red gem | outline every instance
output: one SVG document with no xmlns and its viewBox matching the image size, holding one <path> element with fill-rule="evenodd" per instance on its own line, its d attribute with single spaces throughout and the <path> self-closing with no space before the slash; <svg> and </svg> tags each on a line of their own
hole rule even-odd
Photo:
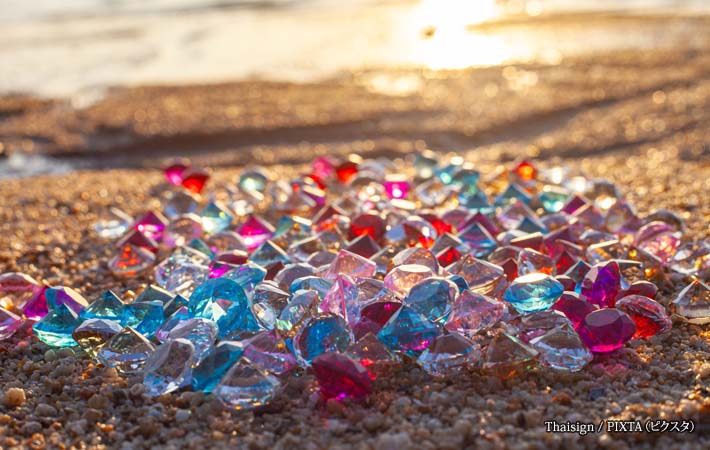
<svg viewBox="0 0 710 450">
<path fill-rule="evenodd" d="M 559 275 L 555 277 L 563 286 L 565 291 L 574 291 L 576 287 L 576 283 L 573 279 L 568 276 L 564 275 Z"/>
<path fill-rule="evenodd" d="M 470 217 L 461 227 L 462 230 L 465 229 L 474 224 L 479 224 L 484 228 L 493 236 L 497 236 L 501 231 L 499 227 L 487 216 L 478 211 L 477 213 Z"/>
<path fill-rule="evenodd" d="M 353 238 L 365 235 L 368 235 L 376 241 L 380 241 L 386 230 L 386 223 L 385 219 L 378 215 L 374 214 L 363 214 L 352 220 L 350 227 L 350 237 Z"/>
<path fill-rule="evenodd" d="M 366 258 L 369 258 L 381 250 L 381 248 L 369 235 L 365 234 L 353 240 L 349 244 L 345 249 L 346 250 Z"/>
<path fill-rule="evenodd" d="M 526 161 L 522 161 L 513 169 L 513 173 L 519 178 L 523 181 L 527 182 L 531 181 L 536 178 L 537 174 L 537 170 L 530 162 Z"/>
<path fill-rule="evenodd" d="M 658 288 L 654 283 L 647 281 L 634 281 L 625 291 L 621 292 L 617 298 L 621 298 L 625 296 L 632 295 L 639 295 L 647 297 L 651 299 L 655 299 L 657 294 Z"/>
<path fill-rule="evenodd" d="M 504 269 L 506 278 L 510 282 L 514 281 L 518 275 L 518 266 L 516 260 L 509 258 L 498 265 Z"/>
<path fill-rule="evenodd" d="M 669 331 L 672 327 L 672 322 L 667 312 L 663 306 L 654 300 L 640 295 L 629 295 L 616 302 L 616 308 L 627 313 L 636 324 L 636 332 L 633 337 L 636 338 L 646 338 Z"/>
<path fill-rule="evenodd" d="M 158 249 L 158 243 L 145 234 L 137 230 L 132 230 L 124 235 L 116 244 L 116 248 L 123 250 L 127 245 L 131 245 L 137 247 L 143 248 L 152 252 L 153 253 L 157 253 Z"/>
<path fill-rule="evenodd" d="M 461 258 L 460 252 L 454 247 L 448 247 L 437 254 L 437 260 L 442 267 L 447 267 L 451 264 L 457 261 Z"/>
<path fill-rule="evenodd" d="M 312 367 L 319 385 L 322 395 L 328 399 L 333 398 L 341 400 L 346 398 L 361 399 L 369 395 L 372 391 L 372 381 L 366 369 L 358 362 L 344 354 L 333 352 L 327 352 L 316 357 L 312 362 Z"/>
<path fill-rule="evenodd" d="M 556 261 L 556 273 L 564 273 L 572 267 L 576 263 L 576 259 L 571 256 L 567 251 L 563 251 L 559 256 Z"/>
<path fill-rule="evenodd" d="M 578 294 L 574 292 L 565 291 L 557 301 L 551 308 L 552 309 L 562 312 L 573 324 L 575 328 L 585 319 L 588 314 L 598 309 L 596 305 L 591 304 Z"/>
<path fill-rule="evenodd" d="M 402 304 L 398 302 L 388 301 L 376 301 L 369 304 L 361 310 L 361 318 L 369 320 L 381 326 L 384 326 L 390 318 L 393 315 L 398 311 Z"/>
<path fill-rule="evenodd" d="M 453 226 L 442 219 L 438 218 L 436 215 L 430 214 L 421 214 L 420 216 L 431 224 L 437 232 L 437 235 L 441 235 L 447 233 L 453 232 Z"/>
<path fill-rule="evenodd" d="M 356 175 L 358 171 L 358 165 L 351 161 L 347 161 L 337 166 L 336 171 L 337 177 L 342 183 L 346 183 L 352 179 Z"/>
<path fill-rule="evenodd" d="M 182 182 L 182 186 L 194 193 L 200 193 L 203 189 L 205 184 L 209 178 L 209 174 L 205 171 L 201 169 L 192 169 L 185 171 Z"/>
</svg>

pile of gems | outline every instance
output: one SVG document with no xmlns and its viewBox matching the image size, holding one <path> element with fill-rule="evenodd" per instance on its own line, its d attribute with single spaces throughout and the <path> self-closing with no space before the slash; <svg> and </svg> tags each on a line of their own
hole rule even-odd
<svg viewBox="0 0 710 450">
<path fill-rule="evenodd" d="M 485 177 L 460 158 L 443 159 L 423 152 L 408 165 L 382 160 L 316 158 L 309 172 L 287 182 L 260 168 L 246 169 L 233 185 L 222 184 L 203 197 L 210 173 L 180 161 L 167 168 L 162 210 L 151 210 L 135 219 L 118 210 L 94 227 L 99 236 L 117 243 L 108 268 L 119 277 L 153 272 L 155 282 L 129 302 L 110 290 L 90 303 L 71 287 L 48 287 L 21 273 L 0 275 L 0 339 L 7 339 L 28 319 L 38 339 L 55 348 L 78 346 L 91 358 L 124 374 L 141 374 L 148 395 L 156 396 L 186 388 L 210 393 L 236 410 L 270 403 L 290 374 L 312 371 L 323 397 L 362 399 L 373 391 L 373 380 L 408 357 L 435 378 L 463 369 L 509 378 L 541 365 L 560 371 L 580 371 L 597 355 L 617 350 L 633 339 L 645 339 L 671 330 L 673 317 L 693 323 L 710 323 L 710 288 L 701 281 L 710 268 L 710 243 L 684 241 L 685 224 L 679 216 L 664 210 L 640 217 L 611 181 L 572 175 L 564 167 L 540 168 L 525 160 Z M 656 301 L 657 281 L 673 273 L 691 283 L 665 306 Z"/>
</svg>

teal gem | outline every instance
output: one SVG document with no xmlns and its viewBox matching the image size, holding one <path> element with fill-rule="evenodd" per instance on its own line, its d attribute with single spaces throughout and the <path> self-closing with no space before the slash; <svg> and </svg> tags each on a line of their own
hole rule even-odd
<svg viewBox="0 0 710 450">
<path fill-rule="evenodd" d="M 389 349 L 404 353 L 410 356 L 417 356 L 425 350 L 441 332 L 440 328 L 429 320 L 424 316 L 408 306 L 402 306 L 397 312 L 393 314 L 385 325 L 380 331 L 377 336 Z"/>
<path fill-rule="evenodd" d="M 550 213 L 555 213 L 560 211 L 566 205 L 570 198 L 570 194 L 567 190 L 553 186 L 546 186 L 538 196 L 538 197 L 543 208 Z"/>
<path fill-rule="evenodd" d="M 528 217 L 525 217 L 520 223 L 517 228 L 519 230 L 530 234 L 538 232 L 545 234 L 547 233 L 547 228 L 539 220 Z"/>
<path fill-rule="evenodd" d="M 312 360 L 317 356 L 324 353 L 333 351 L 344 353 L 353 342 L 354 338 L 353 334 L 344 318 L 334 314 L 322 314 L 308 319 L 296 334 L 293 341 L 296 357 L 300 365 L 304 366 L 309 366 Z"/>
<path fill-rule="evenodd" d="M 184 297 L 180 295 L 176 295 L 174 298 L 167 302 L 163 306 L 163 314 L 166 319 L 171 316 L 177 311 L 183 307 L 188 307 L 188 300 Z"/>
<path fill-rule="evenodd" d="M 137 302 L 124 305 L 121 322 L 123 326 L 128 326 L 133 328 L 139 333 L 147 337 L 151 337 L 157 331 L 164 321 L 163 308 L 163 303 L 157 300 Z"/>
<path fill-rule="evenodd" d="M 182 306 L 166 319 L 160 327 L 154 334 L 158 341 L 162 342 L 166 342 L 169 338 L 170 331 L 177 327 L 181 323 L 186 321 L 192 318 L 192 315 L 190 314 L 187 306 Z"/>
<path fill-rule="evenodd" d="M 33 325 L 33 329 L 38 338 L 46 344 L 55 347 L 69 347 L 77 345 L 72 336 L 73 330 L 81 324 L 78 314 L 65 304 L 59 304 L 48 311 L 47 315 Z"/>
<path fill-rule="evenodd" d="M 469 289 L 469 286 L 465 279 L 460 275 L 458 275 L 454 274 L 456 275 L 451 275 L 447 277 L 448 280 L 452 282 L 457 286 L 459 294 Z"/>
<path fill-rule="evenodd" d="M 512 305 L 518 311 L 522 313 L 527 313 L 545 310 L 552 306 L 562 294 L 564 289 L 561 283 L 552 277 L 548 275 L 540 273 L 532 273 L 516 278 L 509 286 L 503 295 L 503 299 Z"/>
<path fill-rule="evenodd" d="M 254 191 L 263 192 L 266 186 L 268 179 L 264 171 L 259 168 L 249 170 L 245 171 L 240 177 L 238 183 L 241 188 L 247 191 Z"/>
<path fill-rule="evenodd" d="M 531 202 L 531 196 L 522 188 L 518 184 L 511 183 L 506 189 L 506 190 L 497 197 L 496 196 L 495 205 L 497 207 L 503 207 L 508 206 L 515 203 L 519 201 L 527 205 Z"/>
<path fill-rule="evenodd" d="M 147 302 L 152 301 L 160 301 L 162 304 L 167 302 L 174 297 L 170 292 L 158 286 L 154 285 L 150 285 L 142 292 L 138 296 L 133 303 Z"/>
<path fill-rule="evenodd" d="M 188 305 L 190 313 L 195 317 L 207 319 L 216 322 L 219 328 L 219 334 L 221 338 L 237 332 L 252 331 L 258 331 L 260 328 L 252 311 L 250 302 L 241 286 L 236 282 L 224 277 L 210 279 L 197 287 L 191 296 Z"/>
<path fill-rule="evenodd" d="M 214 234 L 225 230 L 229 228 L 233 219 L 232 214 L 223 206 L 216 202 L 211 202 L 201 210 L 200 214 L 203 229 L 206 234 Z"/>
<path fill-rule="evenodd" d="M 422 281 L 412 287 L 406 297 L 404 298 L 403 303 L 424 316 L 431 321 L 443 324 L 450 312 L 452 304 L 458 293 L 458 287 L 451 281 L 441 278 L 430 278 Z"/>
<path fill-rule="evenodd" d="M 223 275 L 221 278 L 225 278 L 235 282 L 248 294 L 252 293 L 257 285 L 265 279 L 267 270 L 259 265 L 252 263 L 248 263 L 236 267 Z"/>
<path fill-rule="evenodd" d="M 459 196 L 468 197 L 474 196 L 480 192 L 478 182 L 480 178 L 480 174 L 478 171 L 471 169 L 460 169 L 453 177 L 451 184 L 459 187 Z"/>
<path fill-rule="evenodd" d="M 225 374 L 241 357 L 244 351 L 244 347 L 242 343 L 234 341 L 222 341 L 214 347 L 208 355 L 193 369 L 192 376 L 192 384 L 193 390 L 207 393 L 211 392 Z"/>
<path fill-rule="evenodd" d="M 197 239 L 193 239 L 188 245 L 188 247 L 198 251 L 206 255 L 210 258 L 213 258 L 215 255 L 211 248 L 204 241 Z"/>
<path fill-rule="evenodd" d="M 271 239 L 276 243 L 284 248 L 288 248 L 291 244 L 311 237 L 311 223 L 309 220 L 295 216 L 283 216 L 278 223 L 275 231 Z"/>
<path fill-rule="evenodd" d="M 439 178 L 442 183 L 446 185 L 450 185 L 454 181 L 454 177 L 461 169 L 461 165 L 452 163 L 442 168 L 437 169 L 434 171 L 434 175 Z"/>
<path fill-rule="evenodd" d="M 124 304 L 118 296 L 112 290 L 107 290 L 97 299 L 81 312 L 80 316 L 82 320 L 93 319 L 101 319 L 117 321 L 121 320 Z"/>
<path fill-rule="evenodd" d="M 278 262 L 288 264 L 290 261 L 288 254 L 280 247 L 273 242 L 269 240 L 262 244 L 254 251 L 250 257 L 251 261 L 262 266 L 266 267 Z"/>
<path fill-rule="evenodd" d="M 487 196 L 482 190 L 472 195 L 468 195 L 463 193 L 459 193 L 458 197 L 460 205 L 473 212 L 480 212 L 484 214 L 487 214 L 493 211 L 493 208 L 490 203 Z"/>
</svg>

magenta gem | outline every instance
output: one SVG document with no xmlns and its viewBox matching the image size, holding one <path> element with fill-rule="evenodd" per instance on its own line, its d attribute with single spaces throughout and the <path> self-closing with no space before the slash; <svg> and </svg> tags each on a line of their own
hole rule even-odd
<svg viewBox="0 0 710 450">
<path fill-rule="evenodd" d="M 39 320 L 48 314 L 48 307 L 45 292 L 50 288 L 47 286 L 43 286 L 31 299 L 26 302 L 22 309 L 23 313 L 26 318 L 33 320 Z"/>
<path fill-rule="evenodd" d="M 621 298 L 625 296 L 632 295 L 640 295 L 651 299 L 655 299 L 657 294 L 658 288 L 654 283 L 647 281 L 640 280 L 634 282 L 625 290 L 619 293 L 617 298 Z"/>
<path fill-rule="evenodd" d="M 168 181 L 172 184 L 178 186 L 182 184 L 183 179 L 183 175 L 186 170 L 189 166 L 184 162 L 179 161 L 172 164 L 164 169 L 164 173 Z"/>
<path fill-rule="evenodd" d="M 134 229 L 154 240 L 159 242 L 162 238 L 163 233 L 168 223 L 168 219 L 159 212 L 155 211 L 149 211 L 139 219 L 138 219 L 134 225 Z"/>
<path fill-rule="evenodd" d="M 624 312 L 614 308 L 606 308 L 589 313 L 576 329 L 582 340 L 592 352 L 599 353 L 603 353 L 610 352 L 622 347 L 625 343 L 633 337 L 636 332 L 636 323 Z"/>
<path fill-rule="evenodd" d="M 560 282 L 563 286 L 565 291 L 574 291 L 576 287 L 576 282 L 568 276 L 564 275 L 558 275 L 556 278 L 558 282 Z"/>
<path fill-rule="evenodd" d="M 236 231 L 242 238 L 250 251 L 256 248 L 269 239 L 270 239 L 274 232 L 274 228 L 267 222 L 255 216 L 250 216 L 243 224 L 238 227 Z"/>
<path fill-rule="evenodd" d="M 616 299 L 621 289 L 621 275 L 619 267 L 616 261 L 608 261 L 594 266 L 593 266 L 586 275 L 581 284 L 581 294 L 590 302 L 602 307 L 613 307 Z"/>
<path fill-rule="evenodd" d="M 409 183 L 404 176 L 393 176 L 389 177 L 384 181 L 383 186 L 387 195 L 391 199 L 402 199 L 406 197 L 408 193 L 410 187 Z"/>
<path fill-rule="evenodd" d="M 552 309 L 562 312 L 573 324 L 575 328 L 585 319 L 588 314 L 598 309 L 597 306 L 588 302 L 578 294 L 575 292 L 565 291 L 557 301 L 551 308 Z"/>
<path fill-rule="evenodd" d="M 381 327 L 385 325 L 392 315 L 394 315 L 401 307 L 403 303 L 391 301 L 375 301 L 363 307 L 360 314 L 362 319 L 367 319 L 377 324 Z"/>
<path fill-rule="evenodd" d="M 359 399 L 364 398 L 372 392 L 372 381 L 367 371 L 361 364 L 350 357 L 344 354 L 333 352 L 328 352 L 320 355 L 313 359 L 312 366 L 322 394 L 327 399 L 336 399 L 341 400 L 346 398 Z"/>
<path fill-rule="evenodd" d="M 330 158 L 323 156 L 315 158 L 312 164 L 313 174 L 317 176 L 321 180 L 326 180 L 334 174 L 335 170 L 335 164 Z"/>
</svg>

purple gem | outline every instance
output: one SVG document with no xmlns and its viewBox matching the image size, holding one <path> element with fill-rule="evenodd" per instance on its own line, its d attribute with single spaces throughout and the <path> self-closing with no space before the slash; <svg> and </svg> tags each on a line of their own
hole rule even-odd
<svg viewBox="0 0 710 450">
<path fill-rule="evenodd" d="M 78 315 L 89 305 L 85 298 L 83 296 L 73 289 L 66 287 L 58 286 L 60 287 L 53 287 L 46 290 L 45 295 L 48 307 L 53 310 L 62 304 L 66 306 Z"/>
<path fill-rule="evenodd" d="M 22 309 L 23 313 L 26 318 L 33 320 L 39 320 L 48 314 L 48 307 L 45 292 L 50 288 L 47 286 L 43 286 L 31 299 L 26 302 Z"/>
<path fill-rule="evenodd" d="M 618 263 L 614 260 L 596 265 L 591 268 L 581 283 L 581 294 L 585 296 L 589 302 L 593 303 L 601 307 L 613 307 L 618 294 L 621 289 L 621 275 Z"/>
<path fill-rule="evenodd" d="M 168 219 L 159 212 L 157 211 L 149 211 L 135 222 L 134 228 L 148 237 L 159 242 L 162 238 L 163 233 L 168 223 Z"/>
<path fill-rule="evenodd" d="M 582 340 L 592 352 L 599 353 L 603 353 L 610 352 L 622 347 L 636 332 L 637 325 L 626 313 L 614 308 L 607 308 L 591 312 L 577 328 L 577 330 Z"/>
<path fill-rule="evenodd" d="M 573 324 L 576 329 L 582 321 L 583 322 L 587 315 L 599 308 L 597 306 L 588 302 L 578 294 L 575 292 L 565 291 L 562 295 L 551 308 L 552 309 L 562 312 Z"/>
</svg>

